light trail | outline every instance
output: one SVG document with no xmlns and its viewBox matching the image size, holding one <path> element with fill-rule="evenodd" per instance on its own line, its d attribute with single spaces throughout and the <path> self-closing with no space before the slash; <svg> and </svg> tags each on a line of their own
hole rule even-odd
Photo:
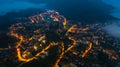
<svg viewBox="0 0 120 67">
<path fill-rule="evenodd" d="M 17 42 L 16 48 L 19 48 L 17 47 L 21 46 L 22 42 L 24 42 L 25 41 L 23 36 L 21 35 L 16 34 L 18 33 L 10 32 L 10 35 L 17 38 L 18 39 L 20 40 Z"/>
<path fill-rule="evenodd" d="M 31 61 L 35 59 L 35 58 L 40 56 L 41 54 L 46 53 L 44 52 L 50 48 L 52 47 L 50 46 L 56 46 L 56 44 L 59 44 L 54 42 L 52 43 L 51 43 L 46 47 L 43 49 L 41 50 L 43 51 L 38 52 L 34 57 L 30 58 L 27 59 L 22 57 L 21 53 L 20 48 L 17 48 L 17 56 L 19 61 L 22 61 L 26 63 Z M 55 45 L 53 45 L 54 43 Z"/>
<path fill-rule="evenodd" d="M 35 57 L 38 57 L 42 54 L 47 50 L 51 48 L 51 46 L 58 46 L 58 44 L 61 44 L 59 42 L 55 43 L 56 42 L 51 42 L 48 46 L 43 49 L 41 50 L 43 51 L 38 52 L 35 56 L 31 58 L 27 58 L 27 59 L 22 57 L 21 53 L 20 48 L 17 47 L 20 47 L 23 42 L 25 41 L 23 36 L 21 36 L 15 33 L 12 33 L 10 34 L 18 39 L 20 39 L 17 43 L 16 47 L 17 49 L 17 56 L 19 61 L 22 61 L 26 63 L 31 61 L 35 59 Z M 73 47 L 74 49 L 74 47 L 76 44 L 76 40 L 71 37 L 68 37 L 69 41 L 70 40 L 74 42 L 65 50 L 64 48 L 64 44 L 62 41 L 61 48 L 62 52 L 61 53 L 57 59 L 54 66 L 55 67 L 57 66 L 63 57 L 65 53 L 69 52 Z M 66 33 L 67 34 L 70 32 L 72 32 L 78 28 L 74 28 L 76 27 L 76 25 L 72 25 L 74 26 L 70 27 Z M 88 48 L 90 49 L 86 50 L 82 57 L 87 54 L 87 52 L 92 48 Z M 67 21 L 63 22 L 63 25 L 66 26 L 66 22 Z M 27 39 L 30 40 L 32 40 L 32 38 Z M 66 20 L 66 19 L 65 18 L 65 20 Z M 87 27 L 87 29 L 88 29 L 88 28 Z M 83 28 L 83 30 L 84 30 L 84 29 Z"/>
<path fill-rule="evenodd" d="M 63 23 L 64 29 L 66 29 L 67 21 L 65 17 L 62 18 L 64 18 L 64 22 Z"/>
<path fill-rule="evenodd" d="M 73 47 L 74 49 L 74 47 L 76 44 L 76 40 L 70 37 L 68 39 L 73 41 L 72 45 L 70 46 L 65 50 L 64 48 L 64 44 L 63 42 L 61 46 L 62 48 L 61 47 L 62 51 L 60 55 L 56 61 L 54 67 L 57 67 L 62 58 L 63 58 L 64 54 L 65 54 L 71 50 Z"/>
<path fill-rule="evenodd" d="M 51 47 L 51 44 L 49 45 L 40 52 L 35 55 L 37 57 L 41 55 L 42 54 Z"/>
<path fill-rule="evenodd" d="M 54 67 L 57 67 L 59 63 L 63 57 L 65 53 L 64 48 L 64 43 L 62 43 L 61 46 L 61 51 L 62 51 L 60 55 L 56 61 Z"/>
<path fill-rule="evenodd" d="M 74 25 L 72 26 L 67 30 L 66 34 L 67 34 L 74 31 L 76 28 L 74 28 L 78 25 Z"/>
<path fill-rule="evenodd" d="M 59 22 L 60 21 L 60 18 L 63 18 L 64 19 L 62 23 L 65 30 L 66 29 L 67 21 L 66 18 L 63 16 L 62 15 L 59 15 L 59 13 L 58 12 L 52 11 L 48 13 L 48 15 L 50 15 L 50 18 L 52 18 L 54 21 Z M 34 23 L 39 21 L 45 21 L 44 15 L 47 15 L 47 13 L 42 13 L 38 15 L 33 16 L 29 17 L 29 19 L 32 23 Z M 55 12 L 57 14 L 56 16 L 52 15 L 52 12 Z M 58 15 L 58 16 L 57 16 Z"/>
<path fill-rule="evenodd" d="M 28 62 L 29 62 L 34 59 L 34 57 L 32 58 L 26 59 L 21 56 L 21 52 L 20 48 L 17 48 L 17 56 L 19 61 Z"/>
<path fill-rule="evenodd" d="M 0 48 L 0 51 L 5 50 L 9 50 L 11 48 Z"/>
<path fill-rule="evenodd" d="M 8 48 L 0 48 L 0 51 L 12 49 L 12 48 L 9 44 Z"/>
<path fill-rule="evenodd" d="M 90 29 L 87 27 L 82 29 L 84 31 L 86 31 Z"/>
<path fill-rule="evenodd" d="M 41 55 L 42 54 L 51 47 L 51 44 L 49 45 L 43 49 L 41 50 L 43 51 L 41 51 L 34 56 L 34 57 L 26 59 L 22 57 L 21 53 L 20 48 L 17 48 L 17 54 L 19 61 L 28 62 L 29 62 L 35 59 L 35 57 L 37 57 Z"/>
<path fill-rule="evenodd" d="M 73 44 L 66 49 L 68 50 L 65 50 L 65 54 L 66 53 L 72 49 L 76 44 L 77 41 L 74 39 L 70 37 L 68 39 L 73 41 Z"/>
<path fill-rule="evenodd" d="M 92 43 L 90 42 L 89 46 L 82 55 L 82 57 L 83 59 L 92 48 Z"/>
</svg>

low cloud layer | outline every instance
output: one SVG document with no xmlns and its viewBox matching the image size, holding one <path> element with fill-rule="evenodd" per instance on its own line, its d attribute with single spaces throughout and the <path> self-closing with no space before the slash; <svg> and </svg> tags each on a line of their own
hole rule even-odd
<svg viewBox="0 0 120 67">
<path fill-rule="evenodd" d="M 108 4 L 109 4 L 115 7 L 115 10 L 113 11 L 112 15 L 118 18 L 120 18 L 120 0 L 102 0 L 105 2 Z"/>
<path fill-rule="evenodd" d="M 0 7 L 0 15 L 4 15 L 9 12 L 15 11 L 19 11 L 24 10 L 30 8 L 43 8 L 41 9 L 45 8 L 46 4 L 35 4 L 30 2 L 24 1 L 18 1 L 12 0 L 8 0 L 8 2 L 0 1 L 1 2 Z"/>
<path fill-rule="evenodd" d="M 120 26 L 119 25 L 111 24 L 113 25 L 109 25 L 105 27 L 104 28 L 108 34 L 109 34 L 115 37 L 120 38 Z"/>
</svg>

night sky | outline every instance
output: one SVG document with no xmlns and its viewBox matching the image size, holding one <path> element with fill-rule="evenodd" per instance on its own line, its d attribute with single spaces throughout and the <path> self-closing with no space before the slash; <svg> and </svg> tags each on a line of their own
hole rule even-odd
<svg viewBox="0 0 120 67">
<path fill-rule="evenodd" d="M 86 21 L 86 19 L 92 22 L 94 22 L 98 20 L 102 20 L 101 19 L 105 20 L 106 19 L 102 19 L 108 17 L 109 17 L 110 20 L 112 18 L 111 15 L 113 15 L 115 17 L 120 18 L 120 1 L 118 0 L 103 0 L 103 2 L 100 0 L 95 1 L 97 0 L 90 1 L 92 0 L 75 0 L 77 1 L 71 0 L 67 1 L 63 0 L 57 0 L 59 1 L 53 0 L 0 0 L 0 6 L 1 10 L 0 11 L 0 15 L 4 15 L 9 12 L 13 12 L 20 11 L 30 8 L 36 8 L 48 10 L 54 9 L 57 10 L 63 14 L 68 17 L 68 20 L 69 19 L 73 19 L 73 17 L 69 17 L 67 16 L 73 16 L 78 20 L 77 16 L 78 17 L 81 17 L 80 20 L 83 19 L 85 19 Z M 104 18 L 98 18 L 96 18 L 98 19 L 93 21 L 94 16 L 95 17 L 102 17 Z M 101 16 L 98 14 L 96 13 L 101 13 Z M 92 17 L 92 20 L 87 19 L 89 18 L 91 19 Z M 105 16 L 103 15 L 107 16 L 105 17 L 103 17 Z M 110 14 L 110 16 L 109 15 L 107 14 Z"/>
<path fill-rule="evenodd" d="M 108 4 L 109 4 L 115 7 L 115 10 L 113 10 L 113 14 L 112 15 L 117 17 L 120 18 L 120 0 L 102 0 L 105 2 Z"/>
</svg>

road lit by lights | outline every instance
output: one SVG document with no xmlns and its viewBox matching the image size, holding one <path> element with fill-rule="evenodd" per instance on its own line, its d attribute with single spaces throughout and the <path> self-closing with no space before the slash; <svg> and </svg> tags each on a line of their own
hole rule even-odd
<svg viewBox="0 0 120 67">
<path fill-rule="evenodd" d="M 82 55 L 82 58 L 84 58 L 91 49 L 92 47 L 92 43 L 90 43 L 89 46 Z"/>
</svg>

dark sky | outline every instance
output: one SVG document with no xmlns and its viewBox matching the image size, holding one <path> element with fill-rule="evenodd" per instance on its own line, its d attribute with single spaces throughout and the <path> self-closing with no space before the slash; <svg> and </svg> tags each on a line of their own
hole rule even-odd
<svg viewBox="0 0 120 67">
<path fill-rule="evenodd" d="M 115 7 L 116 8 L 113 13 L 112 15 L 117 17 L 120 18 L 120 0 L 102 0 L 105 2 L 108 4 L 109 4 Z"/>
<path fill-rule="evenodd" d="M 118 0 L 103 0 L 103 3 L 102 0 L 0 0 L 0 15 L 4 15 L 9 12 L 19 11 L 24 10 L 30 8 L 37 8 L 41 9 L 50 10 L 52 9 L 53 11 L 53 9 L 58 11 L 70 20 L 71 19 L 76 20 L 80 19 L 78 20 L 83 20 L 83 21 L 87 20 L 92 22 L 96 22 L 98 21 L 103 22 L 99 20 L 101 20 L 105 21 L 106 19 L 110 20 L 108 19 L 114 18 L 112 16 L 119 18 L 120 16 L 120 1 Z M 112 8 L 113 5 L 116 9 L 113 10 L 113 6 Z M 112 13 L 113 12 L 115 13 Z"/>
<path fill-rule="evenodd" d="M 0 9 L 0 15 L 4 15 L 9 12 L 16 11 L 24 10 L 30 8 L 45 8 L 46 4 L 42 3 L 38 4 L 33 3 L 28 0 L 0 0 L 0 7 L 1 11 Z"/>
</svg>

